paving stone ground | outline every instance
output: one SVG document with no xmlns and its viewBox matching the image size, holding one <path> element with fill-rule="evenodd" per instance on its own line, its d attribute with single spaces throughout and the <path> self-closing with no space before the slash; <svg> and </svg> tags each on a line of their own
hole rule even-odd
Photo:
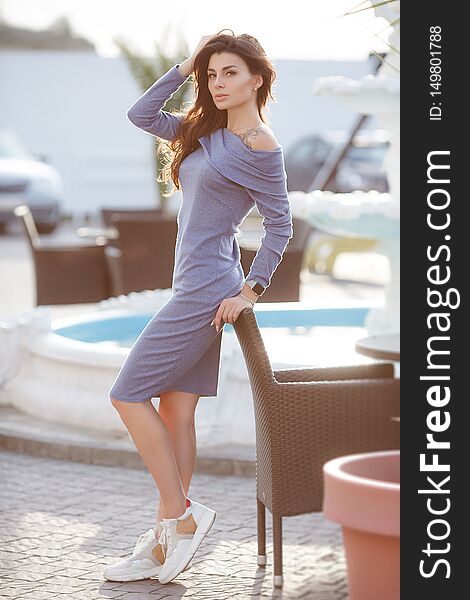
<svg viewBox="0 0 470 600">
<path fill-rule="evenodd" d="M 267 510 L 267 567 L 257 567 L 255 479 L 246 477 L 194 474 L 188 496 L 218 511 L 216 521 L 193 559 L 193 567 L 168 584 L 162 586 L 156 578 L 130 583 L 107 582 L 102 576 L 103 568 L 130 554 L 139 535 L 154 525 L 159 493 L 148 471 L 81 464 L 0 450 L 0 599 L 30 600 L 92 600 L 105 599 L 142 600 L 160 598 L 191 598 L 197 600 L 247 600 L 255 598 L 310 600 L 348 600 L 345 560 L 340 527 L 326 519 L 319 513 L 283 518 L 283 538 L 284 588 L 273 588 L 272 573 L 273 561 L 271 515 Z"/>
</svg>

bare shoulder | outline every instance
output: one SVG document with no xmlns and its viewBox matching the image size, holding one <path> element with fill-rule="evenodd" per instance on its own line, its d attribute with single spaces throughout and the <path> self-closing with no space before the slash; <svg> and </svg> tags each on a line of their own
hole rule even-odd
<svg viewBox="0 0 470 600">
<path fill-rule="evenodd" d="M 243 131 L 238 134 L 244 142 L 250 149 L 257 150 L 264 150 L 269 151 L 277 149 L 280 145 L 271 129 L 265 125 L 264 125 L 253 128 L 250 128 Z"/>
</svg>

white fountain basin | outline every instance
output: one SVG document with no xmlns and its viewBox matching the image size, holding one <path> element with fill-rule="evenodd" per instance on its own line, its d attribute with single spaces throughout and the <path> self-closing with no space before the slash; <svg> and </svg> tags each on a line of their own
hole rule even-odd
<svg viewBox="0 0 470 600">
<path fill-rule="evenodd" d="M 398 239 L 400 234 L 400 208 L 398 203 L 393 202 L 389 193 L 383 193 L 373 190 L 366 192 L 358 190 L 350 193 L 335 193 L 328 191 L 315 190 L 311 192 L 294 191 L 289 193 L 290 201 L 294 215 L 307 221 L 317 228 L 332 235 L 373 239 Z"/>
<path fill-rule="evenodd" d="M 110 308 L 96 313 L 52 321 L 50 329 L 43 327 L 27 335 L 17 336 L 19 350 L 5 348 L 5 353 L 21 357 L 15 372 L 11 371 L 0 392 L 0 404 L 11 405 L 28 414 L 56 422 L 123 434 L 126 430 L 108 395 L 114 380 L 145 320 L 153 315 L 121 308 Z M 254 309 L 273 368 L 285 368 L 318 364 L 357 364 L 372 361 L 355 352 L 355 342 L 366 333 L 363 323 L 369 307 L 359 304 L 325 309 L 308 303 L 262 303 Z M 200 397 L 196 414 L 197 441 L 200 446 L 224 443 L 239 443 L 255 445 L 255 427 L 251 389 L 244 359 L 233 327 L 226 324 L 223 332 L 218 397 Z M 132 319 L 138 326 L 131 336 L 128 325 Z M 12 340 L 11 329 L 7 339 Z M 124 340 L 128 346 L 119 345 Z"/>
</svg>

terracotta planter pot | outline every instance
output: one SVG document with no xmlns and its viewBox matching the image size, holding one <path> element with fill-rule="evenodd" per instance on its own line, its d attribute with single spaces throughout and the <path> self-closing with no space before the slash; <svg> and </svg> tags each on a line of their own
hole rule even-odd
<svg viewBox="0 0 470 600">
<path fill-rule="evenodd" d="M 400 596 L 400 450 L 391 450 L 342 456 L 329 461 L 323 466 L 324 480 L 324 489 L 323 512 L 325 517 L 342 525 L 343 539 L 347 566 L 350 600 L 398 600 Z"/>
</svg>

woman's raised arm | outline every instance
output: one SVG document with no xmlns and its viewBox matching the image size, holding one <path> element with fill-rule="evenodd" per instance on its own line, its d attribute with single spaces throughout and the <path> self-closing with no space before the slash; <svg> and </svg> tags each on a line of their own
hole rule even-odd
<svg viewBox="0 0 470 600">
<path fill-rule="evenodd" d="M 153 135 L 164 139 L 170 141 L 177 137 L 177 133 L 181 122 L 181 117 L 163 110 L 162 109 L 166 103 L 188 78 L 178 70 L 178 65 L 174 65 L 162 76 L 141 96 L 137 99 L 127 112 L 127 116 L 132 123 L 139 128 Z"/>
</svg>

